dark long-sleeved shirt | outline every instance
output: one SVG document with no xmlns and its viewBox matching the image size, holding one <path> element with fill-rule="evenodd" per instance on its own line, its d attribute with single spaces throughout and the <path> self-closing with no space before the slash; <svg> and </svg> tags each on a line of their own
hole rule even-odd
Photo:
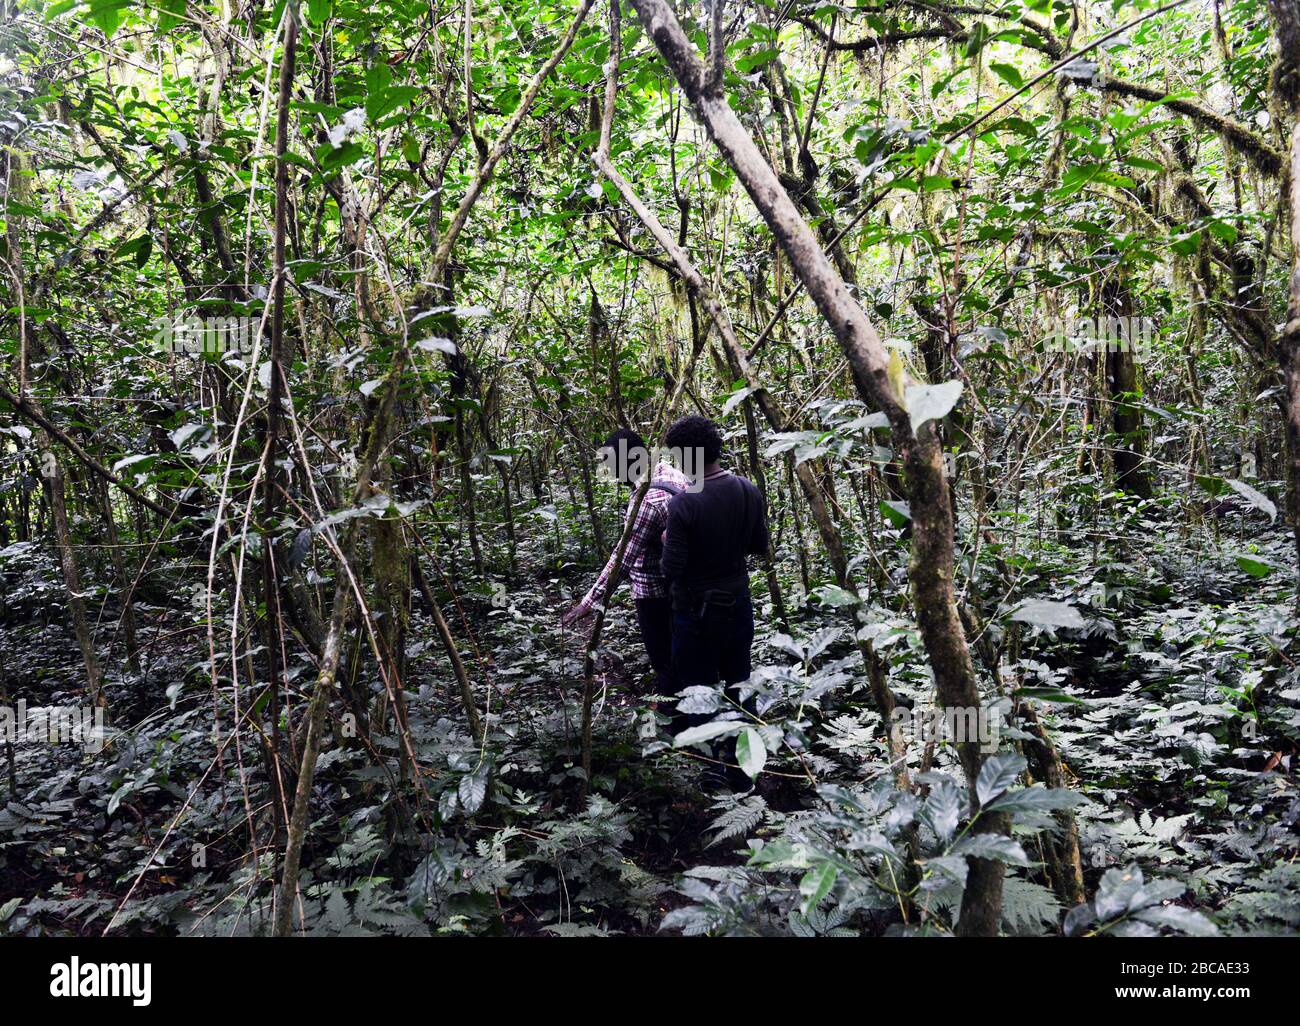
<svg viewBox="0 0 1300 1026">
<path fill-rule="evenodd" d="M 764 553 L 768 545 L 768 527 L 762 494 L 751 481 L 725 471 L 704 477 L 702 489 L 696 492 L 684 492 L 672 498 L 668 508 L 668 525 L 661 565 L 674 597 L 687 597 L 711 589 L 739 592 L 748 590 L 747 555 Z"/>
</svg>

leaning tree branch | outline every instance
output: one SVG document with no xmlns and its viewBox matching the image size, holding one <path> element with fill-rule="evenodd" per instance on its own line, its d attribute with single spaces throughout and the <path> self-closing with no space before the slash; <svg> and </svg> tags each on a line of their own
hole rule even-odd
<svg viewBox="0 0 1300 1026">
<path fill-rule="evenodd" d="M 1261 172 L 1270 176 L 1276 176 L 1284 167 L 1283 154 L 1241 123 L 1191 99 L 1181 98 L 1153 87 L 1125 80 L 1107 77 L 1096 83 L 1080 83 L 1109 93 L 1159 104 L 1220 135 Z"/>
</svg>

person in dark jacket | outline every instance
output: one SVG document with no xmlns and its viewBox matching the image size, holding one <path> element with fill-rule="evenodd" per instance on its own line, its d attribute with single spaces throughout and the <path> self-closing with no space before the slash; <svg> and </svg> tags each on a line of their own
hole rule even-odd
<svg viewBox="0 0 1300 1026">
<path fill-rule="evenodd" d="M 665 439 L 669 450 L 695 454 L 695 462 L 677 460 L 679 465 L 703 466 L 702 488 L 675 495 L 669 503 L 661 566 L 673 603 L 672 653 L 674 673 L 682 687 L 716 684 L 735 685 L 747 680 L 752 671 L 751 654 L 754 626 L 747 563 L 748 555 L 761 555 L 768 548 L 768 526 L 763 496 L 752 482 L 721 468 L 722 440 L 718 426 L 703 416 L 686 416 L 672 424 Z"/>
</svg>

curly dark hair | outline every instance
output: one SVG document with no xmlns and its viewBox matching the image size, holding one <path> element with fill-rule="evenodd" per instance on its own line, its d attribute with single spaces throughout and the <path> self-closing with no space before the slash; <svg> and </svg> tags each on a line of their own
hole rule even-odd
<svg viewBox="0 0 1300 1026">
<path fill-rule="evenodd" d="M 636 476 L 631 471 L 638 463 L 649 459 L 648 445 L 640 434 L 629 428 L 620 428 L 609 434 L 598 450 L 606 460 L 609 470 L 619 480 L 628 485 L 636 484 Z M 642 455 L 638 456 L 635 450 L 642 450 Z M 608 457 L 603 455 L 609 453 Z"/>
<path fill-rule="evenodd" d="M 706 465 L 718 461 L 721 457 L 723 446 L 722 435 L 717 425 L 707 418 L 699 415 L 690 415 L 678 419 L 669 427 L 666 437 L 666 444 L 670 449 L 679 450 L 697 449 L 702 451 Z"/>
</svg>

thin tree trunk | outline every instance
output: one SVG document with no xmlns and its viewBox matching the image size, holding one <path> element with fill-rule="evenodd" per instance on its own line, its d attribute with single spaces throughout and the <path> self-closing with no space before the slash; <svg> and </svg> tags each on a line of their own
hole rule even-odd
<svg viewBox="0 0 1300 1026">
<path fill-rule="evenodd" d="M 411 572 L 427 606 L 459 686 L 461 702 L 471 733 L 477 742 L 482 740 L 484 728 L 475 701 L 472 684 L 459 653 L 452 633 L 417 558 L 413 555 L 411 561 Z"/>
<path fill-rule="evenodd" d="M 1269 7 L 1279 47 L 1279 59 L 1272 75 L 1276 96 L 1275 115 L 1289 114 L 1293 122 L 1290 135 L 1289 174 L 1289 230 L 1291 246 L 1291 267 L 1287 317 L 1278 341 L 1282 377 L 1286 392 L 1286 437 L 1289 469 L 1291 514 L 1298 559 L 1300 559 L 1300 0 L 1269 0 Z M 1297 601 L 1300 602 L 1300 577 L 1297 581 Z"/>
<path fill-rule="evenodd" d="M 1049 875 L 1058 898 L 1069 908 L 1081 904 L 1086 899 L 1077 823 L 1072 809 L 1060 809 L 1053 812 L 1059 828 L 1058 837 L 1044 831 L 1043 840 L 1049 856 Z M 1064 767 L 1057 749 L 1031 702 L 1022 702 L 1018 711 L 1033 739 L 1025 742 L 1025 752 L 1032 774 L 1050 788 L 1066 788 Z"/>
<path fill-rule="evenodd" d="M 407 729 L 408 720 L 404 687 L 405 671 L 405 650 L 409 617 L 410 581 L 410 560 L 400 521 L 385 517 L 370 521 L 370 534 L 374 583 L 373 602 L 377 611 L 381 654 L 387 661 L 393 696 L 394 713 L 398 736 Z M 409 772 L 404 746 L 398 746 L 398 756 L 402 774 Z"/>
<path fill-rule="evenodd" d="M 463 510 L 475 572 L 480 578 L 486 572 L 478 534 L 477 509 L 472 475 L 470 469 L 470 452 L 462 407 L 458 403 L 454 412 L 455 435 L 459 460 L 459 472 Z"/>
<path fill-rule="evenodd" d="M 5 749 L 6 772 L 8 788 L 8 797 L 10 801 L 19 801 L 16 773 L 16 765 L 13 740 L 6 737 L 4 748 Z M 10 698 L 4 674 L 0 671 L 0 705 L 8 707 Z"/>
<path fill-rule="evenodd" d="M 297 3 L 292 0 L 284 15 L 287 20 L 279 76 L 274 213 L 271 334 L 269 360 L 270 374 L 264 448 L 262 530 L 262 581 L 265 609 L 264 634 L 270 695 L 268 711 L 270 722 L 267 772 L 275 792 L 272 803 L 278 845 L 288 813 L 287 796 L 283 789 L 283 775 L 279 769 L 281 750 L 281 692 L 283 684 L 283 624 L 280 583 L 275 550 L 275 524 L 279 514 L 282 476 L 277 456 L 283 403 L 287 388 L 284 343 L 284 319 L 288 193 L 288 146 L 290 105 L 295 72 L 299 29 Z M 221 224 L 214 214 L 214 225 Z"/>
<path fill-rule="evenodd" d="M 86 674 L 88 695 L 92 704 L 99 707 L 107 707 L 102 690 L 101 671 L 95 651 L 84 599 L 80 574 L 73 546 L 67 513 L 62 466 L 49 450 L 50 438 L 43 433 L 38 436 L 41 445 L 42 465 L 41 470 L 51 514 L 51 523 L 55 534 L 74 632 L 82 656 Z"/>
<path fill-rule="evenodd" d="M 1104 357 L 1105 376 L 1110 402 L 1112 427 L 1116 438 L 1112 451 L 1117 487 L 1128 494 L 1141 498 L 1151 498 L 1151 482 L 1146 469 L 1143 448 L 1141 410 L 1134 404 L 1138 389 L 1137 370 L 1133 338 L 1133 309 L 1131 296 L 1117 277 L 1103 284 L 1103 304 L 1107 330 L 1098 334 L 1108 340 Z"/>
<path fill-rule="evenodd" d="M 787 479 L 787 497 L 792 520 L 795 545 L 799 568 L 803 599 L 806 602 L 811 589 L 811 583 L 808 562 L 808 547 L 805 542 L 803 526 L 799 511 L 798 496 L 795 487 L 793 454 L 787 451 L 784 461 Z"/>
<path fill-rule="evenodd" d="M 97 487 L 100 507 L 105 527 L 105 535 L 122 603 L 121 620 L 129 670 L 138 675 L 141 671 L 133 600 L 134 592 L 133 583 L 127 573 L 119 535 L 107 485 L 102 479 L 97 479 Z"/>
<path fill-rule="evenodd" d="M 766 506 L 770 509 L 766 478 L 759 453 L 757 427 L 751 399 L 746 398 L 743 405 L 746 428 L 747 451 L 752 475 Z M 777 573 L 774 547 L 769 535 L 769 543 L 762 557 L 765 577 L 774 613 L 785 631 L 789 631 L 790 627 Z"/>
</svg>

